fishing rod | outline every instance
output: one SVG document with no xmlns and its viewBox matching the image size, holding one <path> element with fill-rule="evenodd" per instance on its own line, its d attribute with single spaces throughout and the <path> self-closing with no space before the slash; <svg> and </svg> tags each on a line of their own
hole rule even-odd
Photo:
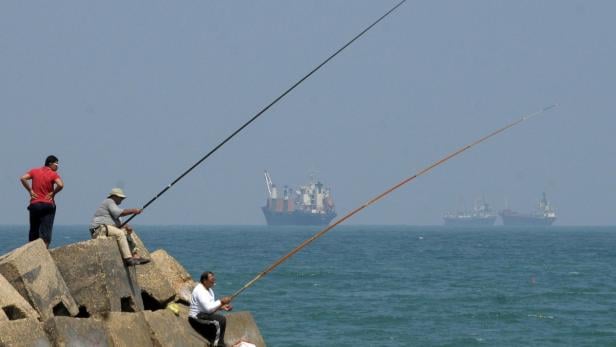
<svg viewBox="0 0 616 347">
<path fill-rule="evenodd" d="M 231 295 L 232 300 L 245 290 L 262 278 L 302 249 L 331 230 L 357 213 L 380 200 L 387 195 L 414 179 L 428 172 L 452 158 L 480 143 L 485 141 L 490 138 L 529 119 L 534 116 L 541 114 L 555 107 L 557 105 L 550 105 L 538 111 L 524 116 L 517 120 L 482 137 L 462 147 L 429 165 L 415 174 L 401 181 L 345 215 L 334 223 L 315 234 L 309 238 L 261 272 L 237 291 Z"/>
<path fill-rule="evenodd" d="M 355 41 L 362 36 L 377 24 L 393 12 L 407 0 L 402 0 L 379 18 L 367 27 L 317 66 L 271 102 L 216 146 L 209 152 L 189 168 L 157 194 L 141 208 L 141 211 L 145 209 L 166 192 L 174 185 L 214 153 L 240 132 L 293 90 L 336 56 Z M 138 215 L 134 214 L 119 226 L 122 227 Z"/>
</svg>

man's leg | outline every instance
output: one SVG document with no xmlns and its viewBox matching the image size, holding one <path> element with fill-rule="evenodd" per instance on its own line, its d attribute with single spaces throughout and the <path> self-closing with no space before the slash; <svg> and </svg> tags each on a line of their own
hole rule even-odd
<svg viewBox="0 0 616 347">
<path fill-rule="evenodd" d="M 30 205 L 28 208 L 29 212 L 29 220 L 30 224 L 29 235 L 29 242 L 34 241 L 40 237 L 39 233 L 39 229 L 41 222 L 39 203 Z"/>
<path fill-rule="evenodd" d="M 53 226 L 55 215 L 56 209 L 55 205 L 47 204 L 42 204 L 43 206 L 40 218 L 39 235 L 49 248 L 50 242 L 51 244 Z"/>
<path fill-rule="evenodd" d="M 195 331 L 199 333 L 202 337 L 209 341 L 210 341 L 211 338 L 210 329 L 213 325 L 209 322 L 202 321 L 192 317 L 189 317 L 189 323 Z"/>
<path fill-rule="evenodd" d="M 197 318 L 192 318 L 189 320 L 193 320 L 201 324 L 202 326 L 201 330 L 194 328 L 201 333 L 204 325 L 214 325 L 216 329 L 216 332 L 213 343 L 213 346 L 224 346 L 224 338 L 226 327 L 226 317 L 222 315 L 218 314 L 212 314 L 200 313 Z M 206 336 L 202 334 L 204 337 Z"/>
<path fill-rule="evenodd" d="M 223 346 L 225 346 L 224 342 L 224 338 L 226 329 L 226 316 L 216 314 L 213 316 L 218 317 L 214 319 L 217 319 L 220 325 L 220 333 L 219 344 Z"/>
<path fill-rule="evenodd" d="M 125 234 L 123 230 L 111 225 L 107 225 L 107 235 L 116 239 L 120 250 L 121 255 L 123 259 L 127 259 L 132 258 L 132 255 L 127 242 Z"/>
</svg>

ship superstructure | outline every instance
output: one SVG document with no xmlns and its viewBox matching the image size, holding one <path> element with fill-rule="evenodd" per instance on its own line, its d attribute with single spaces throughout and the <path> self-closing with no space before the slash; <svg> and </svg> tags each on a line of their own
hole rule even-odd
<svg viewBox="0 0 616 347">
<path fill-rule="evenodd" d="M 267 190 L 267 196 L 266 205 L 262 209 L 268 225 L 327 225 L 336 215 L 334 203 L 331 190 L 313 176 L 308 184 L 295 188 L 291 188 L 285 185 L 281 188 L 277 187 L 273 182 L 269 173 L 265 171 L 265 179 Z"/>
<path fill-rule="evenodd" d="M 497 216 L 488 203 L 483 199 L 476 201 L 474 208 L 471 210 L 466 210 L 451 212 L 444 215 L 444 224 L 448 226 L 490 226 L 494 225 Z"/>
<path fill-rule="evenodd" d="M 509 226 L 549 226 L 553 224 L 556 219 L 556 215 L 555 211 L 547 199 L 545 193 L 543 193 L 542 198 L 539 203 L 538 209 L 534 212 L 528 213 L 521 213 L 513 211 L 510 209 L 505 209 L 499 213 L 503 221 L 503 224 Z"/>
</svg>

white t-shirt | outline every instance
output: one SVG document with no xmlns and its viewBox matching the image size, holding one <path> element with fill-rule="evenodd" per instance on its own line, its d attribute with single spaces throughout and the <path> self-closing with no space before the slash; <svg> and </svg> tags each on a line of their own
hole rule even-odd
<svg viewBox="0 0 616 347">
<path fill-rule="evenodd" d="M 191 300 L 189 313 L 189 317 L 197 318 L 197 314 L 201 312 L 208 313 L 213 313 L 221 307 L 221 303 L 220 300 L 215 300 L 214 293 L 212 289 L 206 289 L 201 282 L 192 290 Z"/>
</svg>

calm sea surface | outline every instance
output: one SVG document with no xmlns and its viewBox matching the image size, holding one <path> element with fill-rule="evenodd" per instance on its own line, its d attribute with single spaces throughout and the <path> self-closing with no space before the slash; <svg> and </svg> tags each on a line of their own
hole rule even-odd
<svg viewBox="0 0 616 347">
<path fill-rule="evenodd" d="M 555 227 L 534 229 L 498 227 L 476 229 L 408 226 L 343 226 L 336 228 L 263 278 L 234 301 L 235 309 L 251 311 L 269 346 L 616 346 L 616 227 Z M 216 272 L 219 283 L 215 289 L 218 296 L 232 294 L 262 270 L 320 229 L 311 227 L 219 226 L 140 226 L 137 230 L 151 252 L 162 247 L 183 264 L 195 279 L 204 269 Z M 27 237 L 27 226 L 0 226 L 0 255 L 20 246 Z M 55 226 L 52 248 L 89 238 L 86 226 Z"/>
</svg>

